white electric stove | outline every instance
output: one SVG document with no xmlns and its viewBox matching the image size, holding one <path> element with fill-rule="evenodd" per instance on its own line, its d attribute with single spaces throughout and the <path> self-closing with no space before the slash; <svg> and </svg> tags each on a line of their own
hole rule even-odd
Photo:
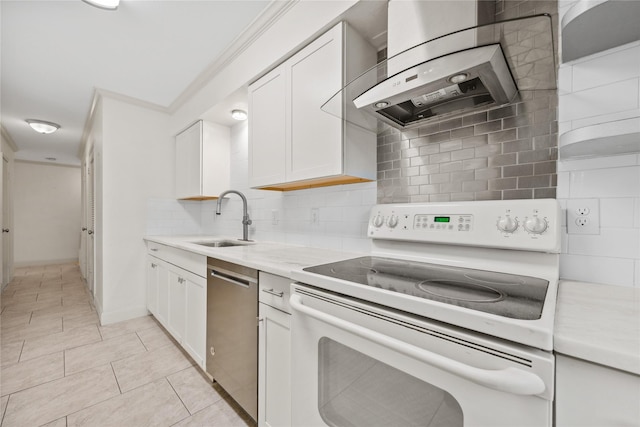
<svg viewBox="0 0 640 427">
<path fill-rule="evenodd" d="M 431 425 L 424 420 L 445 420 L 443 425 L 551 425 L 554 375 L 553 328 L 559 269 L 561 210 L 555 199 L 445 203 L 376 205 L 372 210 L 367 233 L 373 243 L 372 255 L 308 268 L 295 272 L 290 301 L 292 309 L 293 401 L 293 420 L 306 425 L 402 425 L 406 424 Z M 413 419 L 399 401 L 403 388 L 414 388 L 419 408 Z M 352 383 L 336 378 L 358 372 Z M 384 394 L 395 380 L 400 389 Z"/>
</svg>

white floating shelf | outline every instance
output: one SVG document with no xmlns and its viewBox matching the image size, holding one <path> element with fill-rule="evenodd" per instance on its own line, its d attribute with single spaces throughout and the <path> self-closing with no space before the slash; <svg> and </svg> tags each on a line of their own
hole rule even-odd
<svg viewBox="0 0 640 427">
<path fill-rule="evenodd" d="M 566 132 L 559 137 L 559 160 L 569 160 L 626 154 L 640 153 L 640 116 L 635 118 L 625 119 L 588 126 Z"/>
<path fill-rule="evenodd" d="M 640 40 L 640 0 L 597 0 L 593 1 L 581 0 L 574 5 L 564 16 L 561 23 L 562 31 L 562 62 L 571 61 L 629 43 Z"/>
</svg>

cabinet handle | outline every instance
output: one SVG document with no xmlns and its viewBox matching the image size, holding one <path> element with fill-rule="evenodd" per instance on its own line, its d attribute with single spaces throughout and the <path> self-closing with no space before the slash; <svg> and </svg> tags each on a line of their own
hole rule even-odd
<svg viewBox="0 0 640 427">
<path fill-rule="evenodd" d="M 159 250 L 156 248 L 150 248 L 150 251 L 156 252 Z"/>
<path fill-rule="evenodd" d="M 186 280 L 180 277 L 178 278 L 178 282 L 182 284 L 182 283 L 186 282 L 184 281 Z"/>
<path fill-rule="evenodd" d="M 157 266 L 157 264 L 153 263 L 151 265 L 152 268 L 156 268 Z"/>
<path fill-rule="evenodd" d="M 262 291 L 280 298 L 282 298 L 284 294 L 285 293 L 281 291 L 279 292 L 275 291 L 272 287 L 272 289 L 263 289 Z"/>
</svg>

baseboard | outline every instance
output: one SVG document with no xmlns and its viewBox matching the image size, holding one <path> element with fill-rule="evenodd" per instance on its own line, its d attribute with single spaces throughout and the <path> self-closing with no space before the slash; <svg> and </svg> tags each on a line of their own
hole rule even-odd
<svg viewBox="0 0 640 427">
<path fill-rule="evenodd" d="M 14 268 L 33 267 L 48 265 L 53 265 L 74 263 L 79 264 L 79 258 L 71 258 L 69 259 L 42 260 L 40 261 L 32 261 L 14 262 Z"/>
<path fill-rule="evenodd" d="M 97 309 L 100 320 L 101 325 L 105 325 L 148 315 L 150 314 L 147 309 L 147 308 L 143 306 L 139 307 L 134 307 L 126 309 L 115 311 L 103 312 L 101 305 L 99 308 L 97 303 L 96 306 L 96 311 Z"/>
</svg>

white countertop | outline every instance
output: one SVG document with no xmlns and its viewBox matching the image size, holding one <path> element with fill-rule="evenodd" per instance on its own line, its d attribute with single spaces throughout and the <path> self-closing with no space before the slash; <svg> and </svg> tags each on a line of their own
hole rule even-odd
<svg viewBox="0 0 640 427">
<path fill-rule="evenodd" d="M 315 265 L 363 256 L 361 253 L 340 251 L 287 244 L 268 242 L 260 242 L 250 245 L 217 248 L 199 245 L 191 242 L 225 239 L 225 240 L 238 240 L 236 238 L 221 236 L 186 236 L 146 236 L 144 240 L 187 250 L 199 254 L 242 265 L 259 270 L 286 277 L 291 277 L 291 271 Z"/>
<path fill-rule="evenodd" d="M 620 286 L 613 286 L 571 281 L 560 281 L 559 285 L 554 334 L 554 348 L 556 352 L 640 375 L 640 289 Z"/>
<path fill-rule="evenodd" d="M 559 284 L 554 333 L 554 350 L 559 353 L 630 372 L 640 375 L 640 289 L 561 280 Z M 306 267 L 367 255 L 362 253 L 341 251 L 270 242 L 258 242 L 252 245 L 216 248 L 199 245 L 192 242 L 223 239 L 237 240 L 226 236 L 183 236 L 146 236 L 145 240 L 186 250 L 206 256 L 244 265 L 251 268 L 286 277 L 291 277 L 293 271 L 298 271 Z"/>
</svg>

